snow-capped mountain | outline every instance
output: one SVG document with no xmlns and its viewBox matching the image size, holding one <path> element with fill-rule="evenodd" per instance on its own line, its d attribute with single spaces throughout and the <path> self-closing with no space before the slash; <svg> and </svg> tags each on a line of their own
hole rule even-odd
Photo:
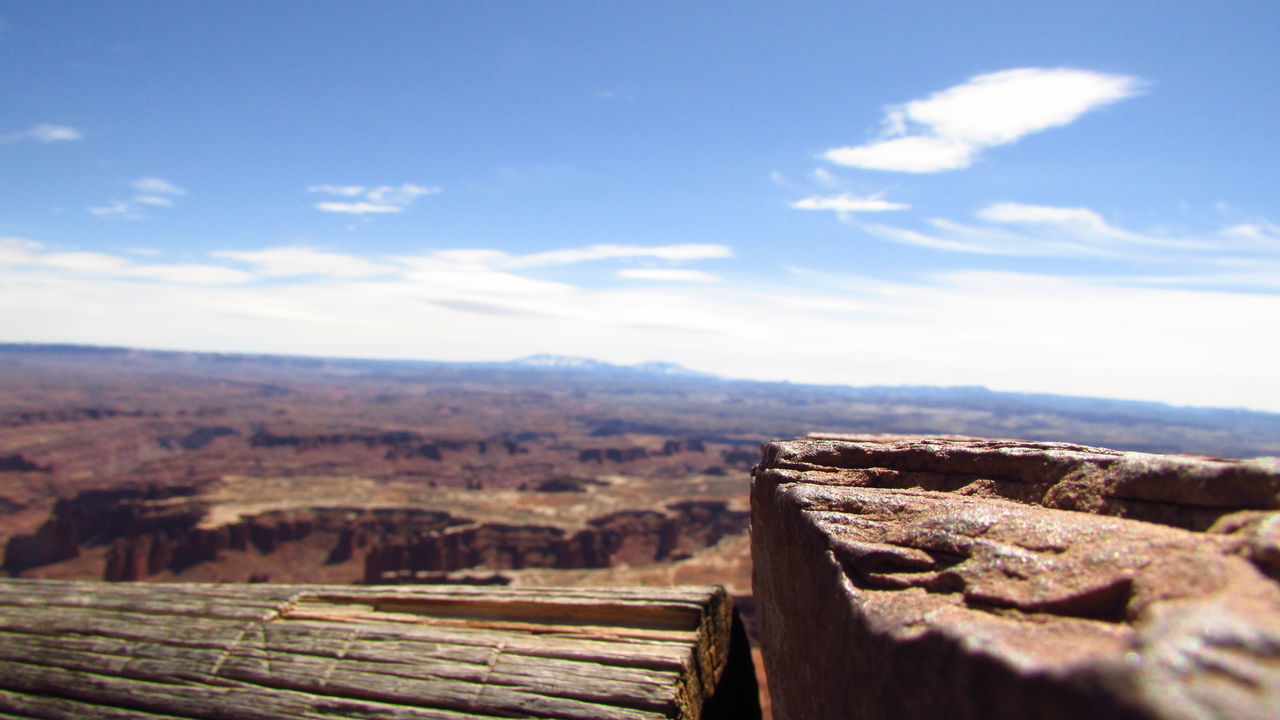
<svg viewBox="0 0 1280 720">
<path fill-rule="evenodd" d="M 626 373 L 640 373 L 658 375 L 710 378 L 714 375 L 691 370 L 675 363 L 653 361 L 627 365 L 618 365 L 590 358 L 549 354 L 538 354 L 512 361 L 508 364 L 522 367 L 561 370 L 571 370 L 595 372 Z"/>
</svg>

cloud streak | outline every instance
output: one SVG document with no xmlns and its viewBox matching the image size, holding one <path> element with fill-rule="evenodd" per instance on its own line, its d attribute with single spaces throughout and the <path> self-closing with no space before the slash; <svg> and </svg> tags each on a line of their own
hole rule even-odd
<svg viewBox="0 0 1280 720">
<path fill-rule="evenodd" d="M 932 218 L 926 221 L 928 229 L 923 231 L 885 224 L 853 223 L 869 235 L 885 241 L 943 251 L 969 254 L 1052 258 L 1086 257 L 1131 260 L 1168 260 L 1194 256 L 1202 261 L 1207 254 L 1235 250 L 1280 251 L 1280 243 L 1271 244 L 1259 225 L 1236 226 L 1222 230 L 1219 235 L 1231 239 L 1174 237 L 1132 231 L 1111 224 L 1098 213 L 1088 208 L 1047 206 L 998 201 L 980 209 L 974 215 L 985 224 L 964 223 L 945 218 Z"/>
<path fill-rule="evenodd" d="M 1138 93 L 1141 85 L 1138 78 L 1065 68 L 1020 68 L 977 76 L 924 98 L 887 108 L 879 138 L 861 145 L 828 149 L 822 156 L 834 164 L 865 169 L 914 173 L 934 173 L 970 167 L 987 148 L 1013 143 L 1026 136 L 1071 123 L 1084 114 Z"/>
<path fill-rule="evenodd" d="M 504 256 L 495 260 L 506 267 L 532 267 L 570 264 L 590 261 L 647 258 L 671 261 L 689 261 L 732 257 L 733 253 L 728 246 L 713 244 L 691 244 L 656 246 L 645 246 L 600 244 L 579 248 L 549 251 L 520 256 Z"/>
<path fill-rule="evenodd" d="M 0 134 L 0 144 L 6 144 L 27 141 L 43 143 L 51 143 L 77 141 L 83 139 L 83 133 L 76 128 L 49 124 L 38 124 L 26 130 Z"/>
<path fill-rule="evenodd" d="M 697 270 L 670 268 L 630 268 L 617 271 L 616 275 L 623 278 L 661 282 L 696 283 L 715 283 L 720 281 L 719 277 L 713 274 Z"/>
<path fill-rule="evenodd" d="M 812 196 L 791 203 L 790 207 L 795 209 L 825 211 L 833 211 L 839 214 L 863 212 L 883 212 L 909 209 L 910 205 L 884 200 L 880 193 L 869 196 L 860 196 L 849 193 L 844 193 L 833 196 Z"/>
<path fill-rule="evenodd" d="M 59 278 L 61 282 L 92 282 L 105 278 L 138 278 L 185 286 L 238 284 L 254 280 L 255 276 L 246 272 L 217 265 L 193 263 L 181 264 L 140 263 L 126 257 L 98 252 L 51 252 L 41 243 L 20 238 L 0 238 L 0 271 L 14 276 L 33 272 Z"/>
<path fill-rule="evenodd" d="M 395 269 L 373 263 L 365 259 L 344 254 L 328 253 L 301 247 L 277 247 L 251 251 L 215 251 L 209 254 L 213 257 L 241 262 L 250 266 L 254 274 L 268 278 L 280 278 L 312 275 L 339 278 L 361 278 L 394 272 Z"/>
<path fill-rule="evenodd" d="M 420 196 L 438 194 L 443 190 L 436 186 L 425 187 L 407 183 L 397 186 L 388 185 L 369 187 L 358 185 L 339 185 L 323 184 L 308 186 L 307 191 L 311 193 L 318 193 L 353 199 L 349 201 L 324 201 L 315 203 L 314 207 L 320 211 L 355 215 L 376 214 L 393 214 L 402 212 Z"/>
<path fill-rule="evenodd" d="M 106 218 L 113 217 L 136 220 L 145 218 L 145 216 L 137 212 L 134 205 L 145 205 L 155 207 L 168 207 L 173 205 L 175 198 L 185 196 L 187 191 L 162 178 L 156 177 L 143 177 L 129 184 L 138 193 L 129 201 L 113 200 L 104 205 L 90 206 L 86 209 L 93 215 Z"/>
</svg>

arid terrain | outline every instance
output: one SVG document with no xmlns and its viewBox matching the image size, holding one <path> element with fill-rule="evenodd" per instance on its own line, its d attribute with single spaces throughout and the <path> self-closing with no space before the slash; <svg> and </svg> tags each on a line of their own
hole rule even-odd
<svg viewBox="0 0 1280 720">
<path fill-rule="evenodd" d="M 658 364 L 629 368 L 540 357 L 526 362 L 472 365 L 157 352 L 68 346 L 0 345 L 0 543 L 5 571 L 13 576 L 85 579 L 360 583 L 439 582 L 529 584 L 722 582 L 749 605 L 750 563 L 746 539 L 749 475 L 762 441 L 814 431 L 939 433 L 1072 441 L 1128 449 L 1226 456 L 1280 454 L 1280 417 L 1263 413 L 1182 409 L 1155 404 L 995 393 L 978 388 L 837 388 L 721 380 Z"/>
<path fill-rule="evenodd" d="M 748 492 L 763 442 L 815 432 L 949 434 L 1060 440 L 1124 449 L 1230 457 L 1280 454 L 1280 416 L 1247 411 L 1176 408 L 1153 403 L 997 393 L 980 388 L 829 387 L 723 380 L 660 364 L 627 368 L 547 356 L 509 363 L 456 364 L 161 352 L 76 346 L 0 345 L 0 540 L 4 573 L 16 577 L 101 580 L 347 583 L 469 583 L 523 586 L 725 584 L 754 636 Z"/>
</svg>

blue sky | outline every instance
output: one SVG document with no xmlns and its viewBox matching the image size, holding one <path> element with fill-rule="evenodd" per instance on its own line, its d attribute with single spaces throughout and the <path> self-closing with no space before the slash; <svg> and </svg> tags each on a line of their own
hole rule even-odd
<svg viewBox="0 0 1280 720">
<path fill-rule="evenodd" d="M 296 3 L 0 2 L 0 339 L 181 349 L 489 361 L 545 352 L 589 356 L 620 363 L 663 360 L 734 377 L 848 384 L 979 384 L 994 388 L 1280 410 L 1280 280 L 1279 5 L 1272 0 L 1214 3 L 1166 1 L 1116 3 L 684 3 Z"/>
</svg>

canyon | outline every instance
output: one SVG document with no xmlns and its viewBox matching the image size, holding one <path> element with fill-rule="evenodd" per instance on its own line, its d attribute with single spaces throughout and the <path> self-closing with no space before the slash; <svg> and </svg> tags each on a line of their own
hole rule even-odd
<svg viewBox="0 0 1280 720">
<path fill-rule="evenodd" d="M 1119 401 L 996 393 L 978 388 L 839 388 L 751 382 L 604 366 L 505 363 L 452 364 L 189 353 L 69 346 L 0 345 L 0 570 L 28 579 L 244 583 L 508 585 L 512 587 L 724 585 L 754 638 L 758 639 L 749 520 L 752 467 L 761 462 L 761 444 L 809 433 L 910 433 L 1062 440 L 1133 451 L 1224 457 L 1280 455 L 1280 416 L 1241 410 L 1206 410 Z M 847 455 L 805 457 L 814 467 L 856 467 L 861 484 L 944 493 L 976 493 L 1014 503 L 1057 503 L 1056 508 L 1133 517 L 1202 532 L 1219 520 L 1211 502 L 1151 502 L 1150 487 L 1118 494 L 1099 491 L 1085 474 L 1051 487 L 1040 480 L 1010 479 L 1015 461 L 985 460 L 966 469 L 963 452 L 905 451 L 888 462 L 867 444 L 865 469 Z M 1248 484 L 1221 481 L 1209 493 L 1241 507 L 1257 500 L 1237 497 Z M 765 468 L 787 461 L 776 453 L 764 455 Z"/>
<path fill-rule="evenodd" d="M 1001 394 L 972 388 L 833 388 L 721 380 L 662 364 L 658 371 L 536 356 L 523 363 L 460 364 L 188 353 L 73 346 L 0 345 L 0 539 L 4 571 L 12 576 L 74 579 L 311 582 L 588 582 L 592 579 L 726 583 L 741 599 L 750 595 L 750 560 L 745 541 L 749 473 L 765 441 L 812 432 L 896 431 L 1074 439 L 1128 449 L 1216 454 L 1280 454 L 1280 418 L 1263 413 L 1168 408 L 1157 404 Z"/>
</svg>

